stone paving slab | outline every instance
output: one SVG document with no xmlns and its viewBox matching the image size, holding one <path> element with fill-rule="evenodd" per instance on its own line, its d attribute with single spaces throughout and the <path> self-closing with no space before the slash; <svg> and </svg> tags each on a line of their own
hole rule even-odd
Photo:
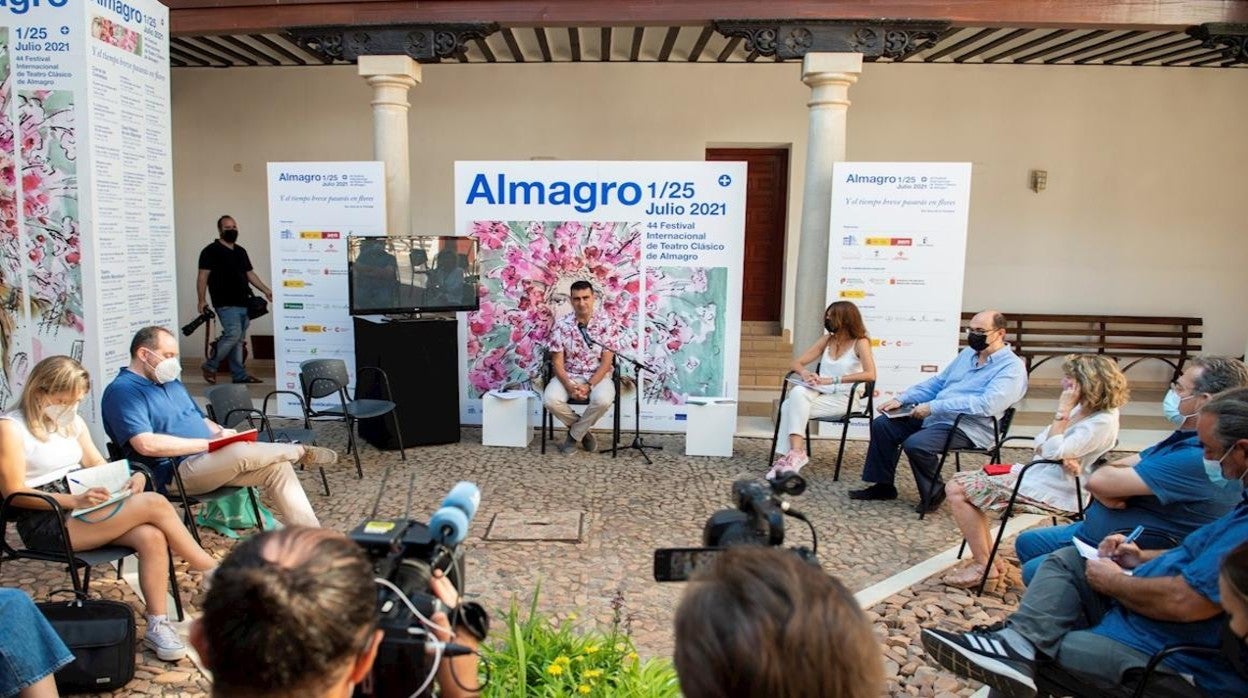
<svg viewBox="0 0 1248 698">
<path fill-rule="evenodd" d="M 618 458 L 586 453 L 540 455 L 536 442 L 526 449 L 482 448 L 479 429 L 465 428 L 459 444 L 408 449 L 408 460 L 363 444 L 364 480 L 357 480 L 350 457 L 327 469 L 333 496 L 322 496 L 315 470 L 299 474 L 323 525 L 347 532 L 365 519 L 382 490 L 378 516 L 409 516 L 425 522 L 457 480 L 470 480 L 482 487 L 482 503 L 465 542 L 467 593 L 498 614 L 515 598 L 525 603 L 540 582 L 539 609 L 561 619 L 575 612 L 578 624 L 609 623 L 613 599 L 623 597 L 625 619 L 643 656 L 671 656 L 671 621 L 684 584 L 658 584 L 651 579 L 654 548 L 701 546 L 702 526 L 714 511 L 730 507 L 733 480 L 761 477 L 767 467 L 768 439 L 737 439 L 734 458 L 684 457 L 682 435 L 647 435 L 648 442 L 666 446 L 650 467 L 637 455 L 625 452 Z M 823 440 L 806 470 L 809 489 L 792 503 L 814 522 L 821 565 L 856 592 L 955 545 L 960 536 L 944 508 L 920 522 L 912 509 L 918 498 L 904 458 L 898 476 L 899 500 L 888 502 L 854 502 L 845 493 L 857 486 L 866 444 L 848 443 L 840 483 L 832 480 L 835 445 Z M 923 582 L 870 609 L 887 658 L 898 666 L 890 675 L 890 694 L 969 695 L 974 687 L 929 667 L 917 642 L 917 628 L 929 622 L 961 626 L 997 618 L 1017 603 L 1018 587 L 977 600 L 960 593 L 951 595 L 937 582 Z M 137 680 L 115 695 L 203 695 L 209 682 L 190 661 L 162 662 L 139 644 Z M 511 514 L 530 520 L 548 520 L 558 512 L 581 512 L 580 543 L 487 539 L 490 522 Z M 56 566 L 22 561 L 3 564 L 0 585 L 20 587 L 42 599 L 49 590 L 66 586 L 64 571 Z M 132 590 L 102 569 L 91 585 L 94 592 L 141 606 Z M 345 452 L 345 433 L 341 426 L 318 426 L 321 444 Z M 786 545 L 812 545 L 811 533 L 796 520 L 787 519 Z M 189 613 L 194 614 L 199 598 L 197 583 L 180 573 L 180 585 Z M 233 543 L 214 533 L 203 532 L 206 548 L 221 558 Z M 407 482 L 414 482 L 409 513 Z M 392 470 L 383 488 L 382 480 L 387 466 Z"/>
</svg>

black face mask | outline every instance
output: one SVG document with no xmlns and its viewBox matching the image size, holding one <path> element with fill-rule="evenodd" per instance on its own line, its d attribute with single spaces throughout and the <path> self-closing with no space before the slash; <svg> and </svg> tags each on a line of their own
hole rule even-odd
<svg viewBox="0 0 1248 698">
<path fill-rule="evenodd" d="M 831 319 L 826 319 L 825 317 L 824 326 L 828 333 L 835 334 L 839 328 L 833 323 Z"/>
<path fill-rule="evenodd" d="M 1236 636 L 1230 625 L 1229 616 L 1221 627 L 1221 653 L 1238 673 L 1242 676 L 1248 676 L 1248 650 L 1245 646 L 1246 637 Z"/>
<path fill-rule="evenodd" d="M 221 231 L 221 239 L 228 243 L 234 244 L 238 240 L 239 233 L 237 229 L 225 229 Z"/>
<path fill-rule="evenodd" d="M 977 352 L 985 350 L 988 346 L 987 334 L 976 332 L 968 332 L 967 337 L 968 346 Z"/>
</svg>

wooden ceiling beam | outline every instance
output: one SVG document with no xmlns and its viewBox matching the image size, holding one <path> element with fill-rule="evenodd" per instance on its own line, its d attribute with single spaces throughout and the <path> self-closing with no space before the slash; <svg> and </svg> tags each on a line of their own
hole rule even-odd
<svg viewBox="0 0 1248 698">
<path fill-rule="evenodd" d="M 492 21 L 509 26 L 702 26 L 713 20 L 784 19 L 859 19 L 904 18 L 918 20 L 946 20 L 960 26 L 1030 28 L 1177 30 L 1205 23 L 1248 23 L 1248 2 L 1227 2 L 1220 0 L 1189 0 L 1185 2 L 1140 2 L 1133 0 L 966 0 L 956 3 L 930 0 L 786 0 L 565 0 L 556 3 L 545 0 L 363 0 L 164 0 L 171 10 L 170 19 L 173 35 L 232 34 L 275 32 L 291 27 L 350 25 L 447 23 Z"/>
</svg>

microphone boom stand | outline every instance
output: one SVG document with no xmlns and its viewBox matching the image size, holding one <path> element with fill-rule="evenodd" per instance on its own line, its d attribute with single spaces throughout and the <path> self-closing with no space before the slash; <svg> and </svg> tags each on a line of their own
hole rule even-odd
<svg viewBox="0 0 1248 698">
<path fill-rule="evenodd" d="M 584 327 L 580 327 L 580 331 L 584 339 L 591 344 L 613 353 L 616 360 L 623 359 L 635 368 L 636 384 L 634 390 L 634 433 L 632 442 L 624 448 L 635 450 L 643 457 L 647 464 L 654 465 L 646 450 L 662 450 L 664 446 L 645 444 L 641 436 L 640 425 L 641 373 L 654 371 L 636 358 L 620 352 L 590 337 Z M 598 453 L 605 453 L 613 449 L 602 449 Z M 619 444 L 618 439 L 615 445 Z"/>
</svg>

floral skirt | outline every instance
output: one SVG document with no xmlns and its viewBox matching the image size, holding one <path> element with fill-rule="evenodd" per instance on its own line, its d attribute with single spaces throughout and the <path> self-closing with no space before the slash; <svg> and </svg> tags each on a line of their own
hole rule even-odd
<svg viewBox="0 0 1248 698">
<path fill-rule="evenodd" d="M 1005 510 L 1017 481 L 1017 474 L 989 475 L 982 470 L 957 472 L 951 480 L 962 486 L 968 501 L 980 511 L 1000 514 Z M 1027 497 L 1020 493 L 1015 500 L 1013 513 L 1028 513 L 1049 516 L 1067 516 L 1073 513 Z"/>
</svg>

